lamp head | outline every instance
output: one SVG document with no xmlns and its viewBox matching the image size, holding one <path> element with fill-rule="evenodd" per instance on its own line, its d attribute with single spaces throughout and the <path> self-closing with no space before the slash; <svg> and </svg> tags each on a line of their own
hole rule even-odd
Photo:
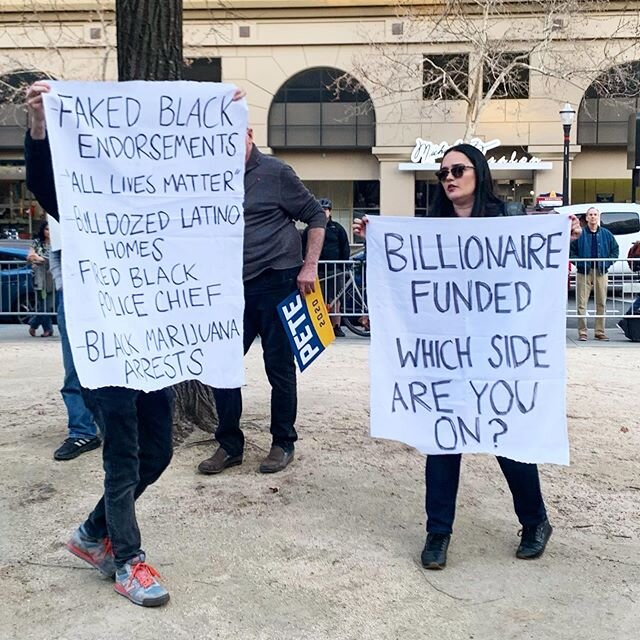
<svg viewBox="0 0 640 640">
<path fill-rule="evenodd" d="M 571 104 L 567 102 L 559 112 L 561 120 L 563 126 L 571 126 L 573 122 L 575 117 L 575 113 L 576 113 Z"/>
</svg>

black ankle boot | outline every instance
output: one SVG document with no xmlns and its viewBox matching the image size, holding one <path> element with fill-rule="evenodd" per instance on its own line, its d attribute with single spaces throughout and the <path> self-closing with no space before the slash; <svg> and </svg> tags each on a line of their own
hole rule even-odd
<svg viewBox="0 0 640 640">
<path fill-rule="evenodd" d="M 537 525 L 523 527 L 521 541 L 516 553 L 516 557 L 522 559 L 534 559 L 540 557 L 543 553 L 553 530 L 548 520 L 546 519 Z"/>
</svg>

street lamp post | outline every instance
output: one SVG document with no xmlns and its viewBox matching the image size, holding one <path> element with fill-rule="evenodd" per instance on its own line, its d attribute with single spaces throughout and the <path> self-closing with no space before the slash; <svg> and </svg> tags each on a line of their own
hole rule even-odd
<svg viewBox="0 0 640 640">
<path fill-rule="evenodd" d="M 569 155 L 570 133 L 574 118 L 576 113 L 571 104 L 567 102 L 559 112 L 563 128 L 564 134 L 563 161 L 563 185 L 562 190 L 563 206 L 569 205 Z"/>
</svg>

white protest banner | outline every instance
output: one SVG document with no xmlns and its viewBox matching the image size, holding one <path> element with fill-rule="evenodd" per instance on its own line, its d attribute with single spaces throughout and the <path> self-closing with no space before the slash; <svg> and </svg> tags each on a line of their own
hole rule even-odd
<svg viewBox="0 0 640 640">
<path fill-rule="evenodd" d="M 524 462 L 569 464 L 565 403 L 565 316 L 567 293 L 569 222 L 566 217 L 550 216 L 459 219 L 370 218 L 367 231 L 367 275 L 369 311 L 373 329 L 370 356 L 371 386 L 371 435 L 403 441 L 428 454 L 487 452 Z"/>
<path fill-rule="evenodd" d="M 150 392 L 191 378 L 216 387 L 237 387 L 244 383 L 242 321 L 244 304 L 242 279 L 244 172 L 247 111 L 245 100 L 233 102 L 234 86 L 224 84 L 181 82 L 135 82 L 117 83 L 51 82 L 52 92 L 45 95 L 45 107 L 61 223 L 63 274 L 66 317 L 74 361 L 83 387 L 118 386 Z"/>
</svg>

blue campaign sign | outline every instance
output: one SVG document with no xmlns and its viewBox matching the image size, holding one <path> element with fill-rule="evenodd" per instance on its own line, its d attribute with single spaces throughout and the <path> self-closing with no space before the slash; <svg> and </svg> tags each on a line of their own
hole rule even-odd
<svg viewBox="0 0 640 640">
<path fill-rule="evenodd" d="M 322 352 L 334 338 L 332 327 L 327 312 L 318 283 L 315 292 L 307 294 L 303 299 L 299 291 L 295 291 L 278 305 L 278 312 L 289 339 L 290 344 L 300 371 L 304 371 Z"/>
</svg>

